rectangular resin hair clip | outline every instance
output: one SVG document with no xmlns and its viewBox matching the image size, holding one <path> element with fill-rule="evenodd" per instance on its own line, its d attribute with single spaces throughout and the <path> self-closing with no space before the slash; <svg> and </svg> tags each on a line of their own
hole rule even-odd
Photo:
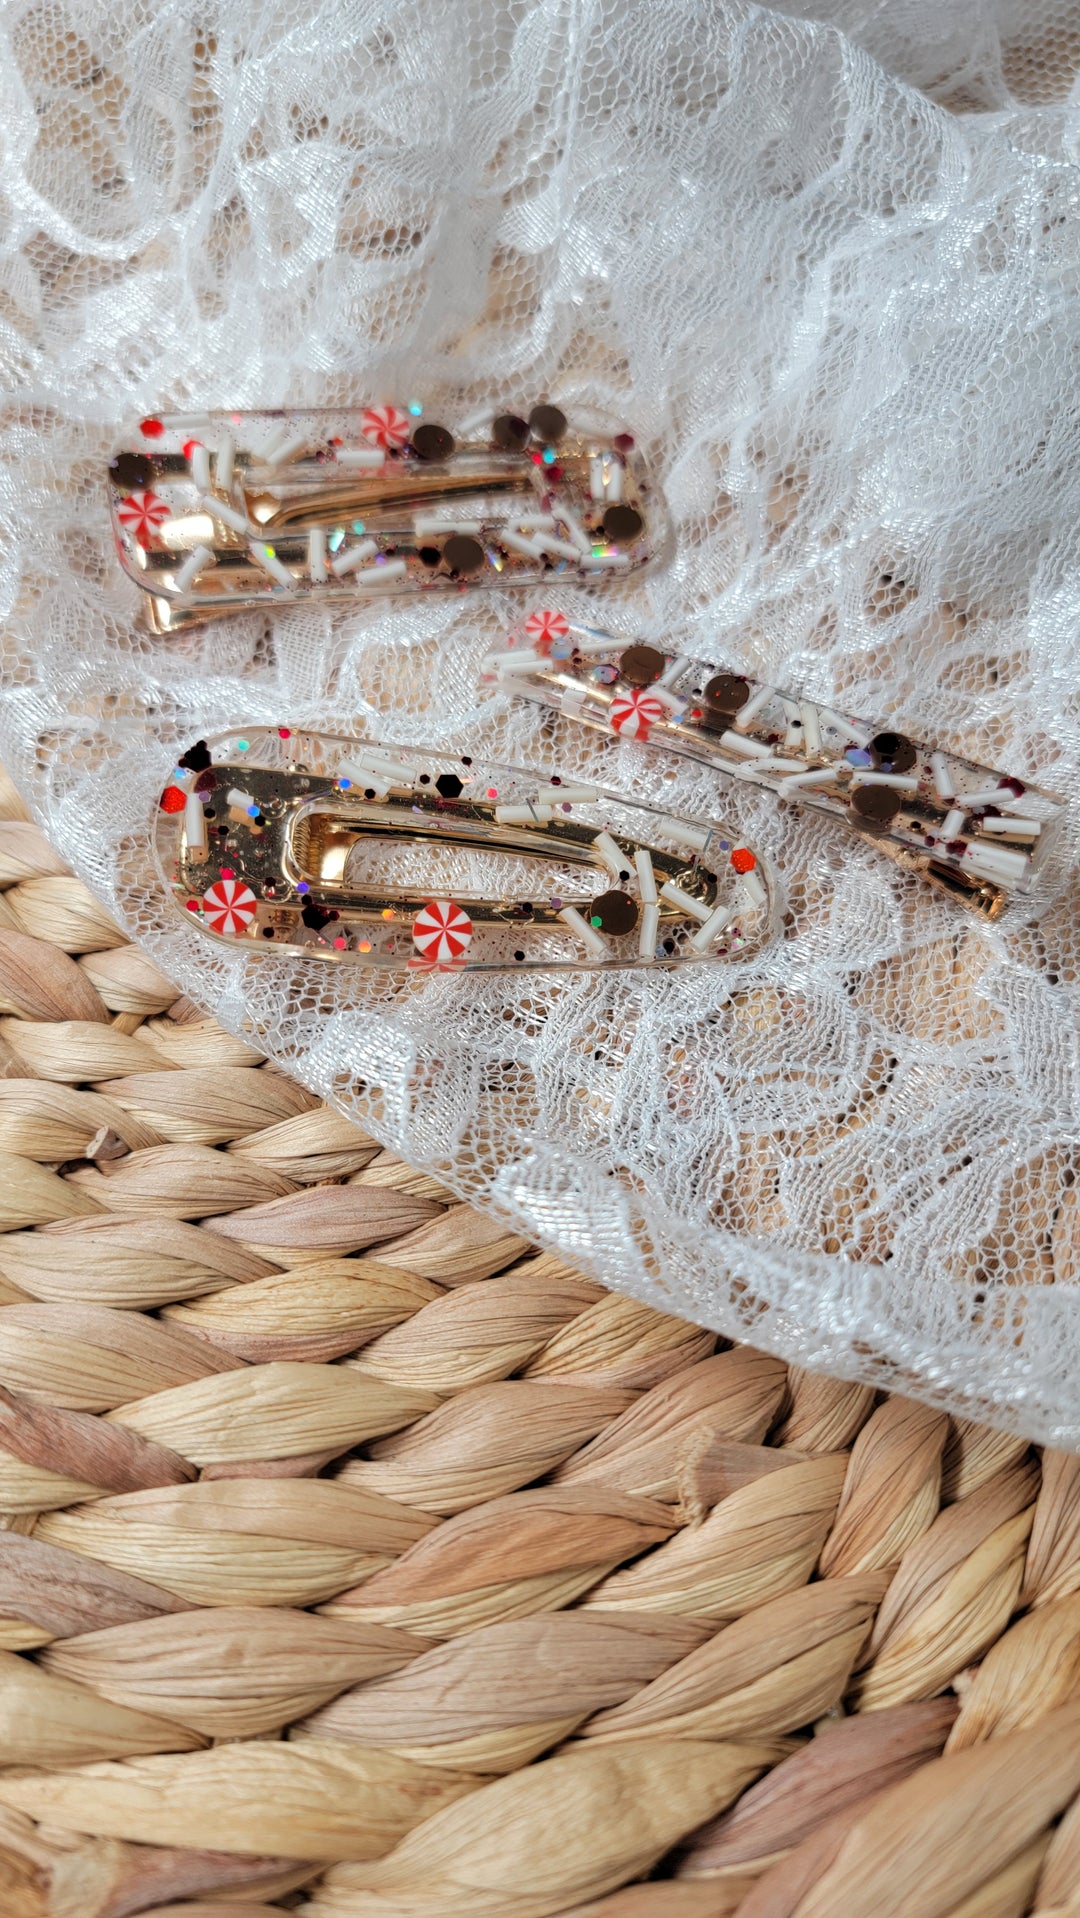
<svg viewBox="0 0 1080 1918">
<path fill-rule="evenodd" d="M 827 813 L 874 841 L 890 859 L 992 920 L 1015 898 L 1039 910 L 1055 891 L 1053 844 L 1065 809 L 1061 798 L 896 731 L 888 719 L 862 720 L 718 666 L 570 623 L 559 611 L 538 611 L 529 616 L 506 650 L 488 658 L 485 675 L 505 689 L 621 738 L 653 742 L 699 761 L 727 776 L 767 787 L 780 798 Z"/>
<path fill-rule="evenodd" d="M 645 566 L 667 542 L 666 522 L 648 486 L 632 437 L 586 417 L 571 423 L 556 405 L 537 404 L 526 419 L 510 413 L 449 428 L 426 418 L 416 401 L 405 410 L 393 405 L 300 411 L 176 415 L 145 419 L 108 465 L 108 487 L 118 554 L 126 572 L 147 594 L 146 624 L 166 634 L 223 613 L 304 600 L 338 603 L 375 595 L 513 585 L 534 587 L 555 575 L 591 582 L 624 576 Z"/>
<path fill-rule="evenodd" d="M 243 946 L 252 954 L 275 950 L 384 970 L 608 969 L 681 965 L 749 956 L 770 940 L 775 920 L 772 886 L 756 855 L 719 822 L 691 822 L 567 778 L 488 764 L 427 749 L 392 750 L 364 741 L 254 727 L 197 744 L 185 753 L 161 796 L 155 842 L 161 874 L 178 908 L 204 936 Z"/>
</svg>

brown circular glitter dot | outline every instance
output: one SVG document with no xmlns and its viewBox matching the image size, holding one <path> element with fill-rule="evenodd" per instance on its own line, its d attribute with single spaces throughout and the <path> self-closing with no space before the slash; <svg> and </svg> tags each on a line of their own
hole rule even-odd
<svg viewBox="0 0 1080 1918">
<path fill-rule="evenodd" d="M 149 486 L 154 474 L 154 466 L 150 459 L 132 452 L 124 452 L 115 457 L 110 463 L 110 473 L 113 479 L 118 485 L 127 490 L 139 490 Z"/>
<path fill-rule="evenodd" d="M 535 438 L 547 444 L 553 444 L 559 441 L 567 430 L 567 420 L 562 411 L 554 406 L 545 404 L 536 406 L 530 414 L 528 423 L 532 434 Z"/>
<path fill-rule="evenodd" d="M 466 575 L 477 571 L 484 565 L 484 549 L 479 541 L 469 535 L 453 535 L 446 540 L 443 550 L 443 557 L 446 563 L 455 574 Z"/>
<path fill-rule="evenodd" d="M 861 786 L 855 790 L 852 800 L 852 810 L 863 829 L 873 831 L 884 831 L 900 810 L 902 802 L 901 795 L 894 789 L 882 786 Z"/>
<path fill-rule="evenodd" d="M 425 423 L 417 428 L 412 434 L 411 441 L 412 450 L 417 457 L 426 462 L 434 462 L 448 459 L 454 450 L 455 442 L 452 434 L 445 427 L 432 423 Z"/>
<path fill-rule="evenodd" d="M 635 538 L 641 531 L 643 524 L 642 516 L 634 507 L 622 504 L 613 504 L 604 511 L 602 524 L 606 537 L 613 542 L 629 541 Z"/>
<path fill-rule="evenodd" d="M 722 673 L 711 678 L 704 687 L 703 697 L 708 707 L 725 716 L 732 716 L 747 703 L 750 689 L 747 680 L 737 675 Z"/>
<path fill-rule="evenodd" d="M 523 418 L 509 414 L 497 416 L 492 425 L 492 440 L 494 445 L 501 450 L 513 451 L 520 450 L 525 444 L 529 436 L 529 423 Z"/>
<path fill-rule="evenodd" d="M 890 770 L 898 774 L 906 773 L 916 764 L 917 754 L 915 746 L 906 736 L 893 732 L 882 732 L 870 741 L 870 750 L 877 766 L 888 766 Z"/>
<path fill-rule="evenodd" d="M 615 936 L 621 936 L 633 930 L 637 923 L 639 914 L 637 902 L 627 893 L 613 889 L 592 900 L 589 915 L 592 924 L 599 920 L 599 931 Z"/>
<path fill-rule="evenodd" d="M 666 656 L 657 650 L 646 645 L 638 644 L 627 648 L 620 657 L 619 666 L 622 677 L 635 686 L 644 687 L 658 680 L 667 663 Z"/>
</svg>

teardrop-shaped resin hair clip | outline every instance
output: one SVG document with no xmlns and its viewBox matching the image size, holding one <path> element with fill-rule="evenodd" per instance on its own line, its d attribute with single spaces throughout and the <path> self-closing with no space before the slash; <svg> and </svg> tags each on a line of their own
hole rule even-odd
<svg viewBox="0 0 1080 1918">
<path fill-rule="evenodd" d="M 542 774 L 416 747 L 405 751 L 344 738 L 258 727 L 195 743 L 182 757 L 161 797 L 155 836 L 159 867 L 172 898 L 197 935 L 241 946 L 251 956 L 282 950 L 363 967 L 387 970 L 486 970 L 662 968 L 744 958 L 760 950 L 776 930 L 775 896 L 768 872 L 750 846 L 717 819 L 689 821 L 556 773 Z"/>
<path fill-rule="evenodd" d="M 888 715 L 858 720 L 797 693 L 786 692 L 719 665 L 572 623 L 556 610 L 532 613 L 504 650 L 487 659 L 486 680 L 590 727 L 689 756 L 731 779 L 766 787 L 782 800 L 826 813 L 875 843 L 892 860 L 987 919 L 996 919 L 1012 901 L 1022 901 L 1031 916 L 1053 899 L 1065 874 L 1059 831 L 1064 800 L 1008 774 L 991 771 L 951 750 L 911 738 Z"/>
<path fill-rule="evenodd" d="M 171 415 L 143 420 L 108 464 L 108 488 L 118 555 L 127 573 L 146 594 L 145 620 L 156 633 L 172 633 L 224 613 L 309 600 L 333 605 L 386 595 L 539 584 L 554 577 L 598 585 L 634 573 L 664 554 L 670 535 L 660 499 L 651 489 L 633 437 L 591 414 L 571 419 L 552 404 L 447 426 L 429 418 L 418 402 L 319 410 Z"/>
</svg>

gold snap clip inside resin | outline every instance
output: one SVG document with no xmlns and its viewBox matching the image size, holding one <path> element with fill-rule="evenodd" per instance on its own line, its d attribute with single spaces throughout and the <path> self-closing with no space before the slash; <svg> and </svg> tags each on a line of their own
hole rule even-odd
<svg viewBox="0 0 1080 1918">
<path fill-rule="evenodd" d="M 887 719 L 853 719 L 832 707 L 754 680 L 724 667 L 569 622 L 560 611 L 532 612 L 505 648 L 486 661 L 485 680 L 596 729 L 684 754 L 731 778 L 767 788 L 781 799 L 825 813 L 870 839 L 896 863 L 992 921 L 1015 899 L 1039 911 L 1054 895 L 1063 877 L 1056 845 L 1065 802 L 1015 777 L 989 770 L 947 749 L 913 740 Z"/>
<path fill-rule="evenodd" d="M 261 953 L 281 950 L 371 969 L 448 971 L 670 967 L 751 956 L 774 936 L 776 916 L 771 878 L 754 851 L 719 821 L 689 821 L 556 773 L 542 774 L 420 748 L 404 750 L 281 728 L 254 728 L 198 742 L 185 752 L 161 796 L 155 833 L 159 868 L 177 906 L 199 935 Z"/>
<path fill-rule="evenodd" d="M 308 600 L 335 603 L 396 594 L 539 584 L 554 577 L 591 585 L 635 573 L 659 555 L 667 540 L 666 522 L 631 436 L 541 403 L 527 417 L 510 414 L 452 428 L 429 419 L 418 402 L 329 410 L 169 415 L 143 420 L 108 466 L 108 488 L 117 549 L 126 572 L 147 594 L 145 621 L 157 633 L 173 633 L 222 613 Z"/>
</svg>

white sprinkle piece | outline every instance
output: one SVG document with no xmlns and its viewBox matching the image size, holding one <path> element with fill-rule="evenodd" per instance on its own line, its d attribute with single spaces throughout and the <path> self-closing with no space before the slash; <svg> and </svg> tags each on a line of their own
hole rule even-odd
<svg viewBox="0 0 1080 1918">
<path fill-rule="evenodd" d="M 553 786 L 539 789 L 536 798 L 540 804 L 556 806 L 562 803 L 592 803 L 597 801 L 601 795 L 596 787 L 565 785 Z"/>
<path fill-rule="evenodd" d="M 752 761 L 746 769 L 747 774 L 752 778 L 759 774 L 779 772 L 794 775 L 803 769 L 805 763 L 800 760 L 788 759 L 776 754 L 770 754 L 770 756 Z"/>
<path fill-rule="evenodd" d="M 582 939 L 588 949 L 597 956 L 604 957 L 608 955 L 609 949 L 607 942 L 595 928 L 590 925 L 574 907 L 570 906 L 561 909 L 558 916 Z"/>
<path fill-rule="evenodd" d="M 1028 856 L 1014 849 L 981 843 L 975 844 L 969 843 L 964 858 L 969 865 L 980 867 L 993 876 L 1005 879 L 1017 878 L 1023 874 L 1029 863 Z"/>
<path fill-rule="evenodd" d="M 762 684 L 734 717 L 734 725 L 740 730 L 745 729 L 775 694 L 776 689 L 770 685 Z"/>
<path fill-rule="evenodd" d="M 786 694 L 779 694 L 780 704 L 790 725 L 801 725 L 801 716 L 799 703 Z"/>
<path fill-rule="evenodd" d="M 936 792 L 942 801 L 947 802 L 955 798 L 955 787 L 950 770 L 942 753 L 934 752 L 928 757 Z"/>
<path fill-rule="evenodd" d="M 704 951 L 709 949 L 734 916 L 734 908 L 725 904 L 718 904 L 712 912 L 707 916 L 697 932 L 691 937 L 690 944 L 694 950 Z"/>
<path fill-rule="evenodd" d="M 246 811 L 256 803 L 252 795 L 241 789 L 233 788 L 227 792 L 227 802 L 229 807 Z"/>
<path fill-rule="evenodd" d="M 590 496 L 595 500 L 601 500 L 605 498 L 604 462 L 600 457 L 594 456 L 589 460 L 590 483 Z"/>
<path fill-rule="evenodd" d="M 216 485 L 223 490 L 227 490 L 233 480 L 234 464 L 236 447 L 234 437 L 227 432 L 222 438 L 216 450 L 214 466 Z"/>
<path fill-rule="evenodd" d="M 545 667 L 549 663 L 545 657 L 534 651 L 519 648 L 515 650 L 489 655 L 484 662 L 485 669 L 493 671 L 501 677 L 515 672 L 521 669 L 525 670 L 535 667 Z"/>
<path fill-rule="evenodd" d="M 802 741 L 805 751 L 809 754 L 815 754 L 821 751 L 821 738 L 817 708 L 810 701 L 799 701 L 799 710 L 802 723 Z"/>
<path fill-rule="evenodd" d="M 354 572 L 353 577 L 356 585 L 364 589 L 379 588 L 406 575 L 407 567 L 405 560 L 399 559 L 386 562 Z"/>
<path fill-rule="evenodd" d="M 211 549 L 204 545 L 197 545 L 174 575 L 174 584 L 177 592 L 186 593 L 194 583 L 197 577 L 205 568 L 216 564 L 215 556 Z"/>
<path fill-rule="evenodd" d="M 256 438 L 251 449 L 257 458 L 268 464 L 273 464 L 278 445 L 286 439 L 289 433 L 287 423 L 281 420 L 275 420 L 270 422 L 261 440 Z"/>
<path fill-rule="evenodd" d="M 630 565 L 630 557 L 626 552 L 619 553 L 582 555 L 580 562 L 581 570 L 587 572 L 591 571 L 621 569 Z"/>
<path fill-rule="evenodd" d="M 513 516 L 513 524 L 516 529 L 527 532 L 538 531 L 554 531 L 556 527 L 555 517 L 549 513 L 522 513 Z"/>
<path fill-rule="evenodd" d="M 608 832 L 604 830 L 597 834 L 592 841 L 593 848 L 599 855 L 604 864 L 617 880 L 628 868 L 628 859 Z"/>
<path fill-rule="evenodd" d="M 835 768 L 826 766 L 815 770 L 795 773 L 782 779 L 777 789 L 781 796 L 805 787 L 834 784 L 837 780 L 838 774 Z"/>
<path fill-rule="evenodd" d="M 721 743 L 735 753 L 748 757 L 769 758 L 773 756 L 769 746 L 747 736 L 728 729 L 721 736 Z"/>
<path fill-rule="evenodd" d="M 654 869 L 650 853 L 647 847 L 638 846 L 635 850 L 634 861 L 638 877 L 640 897 L 644 906 L 655 906 L 658 898 Z"/>
<path fill-rule="evenodd" d="M 547 805 L 527 803 L 523 805 L 496 807 L 494 816 L 498 824 L 518 825 L 547 824 L 554 816 L 553 808 Z"/>
<path fill-rule="evenodd" d="M 296 584 L 294 576 L 286 566 L 264 545 L 259 542 L 251 541 L 248 548 L 250 554 L 258 566 L 277 582 L 290 587 Z"/>
<path fill-rule="evenodd" d="M 474 520 L 449 521 L 434 515 L 419 514 L 414 517 L 413 526 L 417 538 L 448 536 L 454 534 L 468 535 L 479 538 L 482 534 L 482 523 Z"/>
<path fill-rule="evenodd" d="M 196 442 L 192 446 L 188 462 L 194 484 L 200 495 L 209 492 L 211 484 L 210 463 L 208 450 L 203 444 Z"/>
<path fill-rule="evenodd" d="M 836 713 L 831 709 L 819 708 L 818 714 L 820 723 L 828 730 L 848 740 L 858 748 L 865 748 L 872 734 L 867 728 L 860 726 Z"/>
<path fill-rule="evenodd" d="M 581 556 L 576 547 L 550 534 L 541 531 L 535 534 L 534 543 L 544 553 L 565 559 L 572 562 L 577 562 Z"/>
<path fill-rule="evenodd" d="M 954 839 L 959 836 L 963 828 L 966 814 L 960 808 L 953 808 L 946 815 L 939 830 L 938 837 L 946 841 Z"/>
<path fill-rule="evenodd" d="M 984 788 L 974 792 L 961 793 L 957 795 L 958 801 L 967 809 L 992 804 L 1010 808 L 1014 797 L 1009 788 L 996 786 L 992 788 Z"/>
<path fill-rule="evenodd" d="M 648 694 L 654 697 L 674 715 L 679 716 L 686 711 L 688 702 L 683 698 L 671 692 L 669 688 L 655 681 L 647 689 Z"/>
<path fill-rule="evenodd" d="M 326 560 L 326 536 L 325 529 L 321 527 L 314 527 L 309 530 L 308 543 L 308 564 L 309 576 L 314 583 L 325 583 L 328 576 Z"/>
<path fill-rule="evenodd" d="M 350 547 L 342 547 L 332 558 L 329 563 L 329 568 L 336 578 L 342 578 L 375 556 L 377 549 L 376 541 L 370 539 L 365 539 Z"/>
<path fill-rule="evenodd" d="M 639 957 L 650 960 L 655 957 L 659 928 L 659 906 L 653 901 L 646 901 L 643 907 L 639 937 Z"/>
<path fill-rule="evenodd" d="M 665 816 L 657 821 L 657 828 L 680 845 L 697 852 L 703 851 L 711 836 L 711 829 L 692 825 L 671 816 Z"/>
<path fill-rule="evenodd" d="M 500 529 L 497 538 L 497 543 L 509 551 L 521 556 L 538 560 L 543 557 L 543 548 L 534 540 L 505 529 Z"/>
<path fill-rule="evenodd" d="M 673 656 L 668 658 L 667 663 L 657 682 L 658 685 L 670 685 L 680 676 L 683 670 L 689 666 L 690 662 L 685 656 Z"/>
<path fill-rule="evenodd" d="M 711 915 L 712 908 L 684 891 L 672 881 L 666 881 L 660 888 L 660 897 L 677 906 L 685 913 L 701 922 L 707 921 Z"/>
<path fill-rule="evenodd" d="M 758 909 L 765 904 L 767 896 L 766 890 L 758 874 L 754 869 L 739 876 L 738 888 L 745 910 L 750 911 Z"/>
<path fill-rule="evenodd" d="M 208 412 L 188 414 L 164 414 L 158 416 L 162 426 L 167 429 L 190 429 L 207 427 L 213 423 Z"/>
<path fill-rule="evenodd" d="M 908 792 L 917 792 L 919 783 L 918 779 L 912 776 L 882 773 L 856 767 L 853 776 L 853 786 L 882 786 Z"/>
<path fill-rule="evenodd" d="M 979 827 L 980 832 L 999 836 L 1036 837 L 1041 833 L 1041 824 L 1038 820 L 1006 816 L 984 818 Z"/>
<path fill-rule="evenodd" d="M 604 473 L 605 497 L 611 503 L 621 502 L 623 489 L 623 468 L 620 460 L 613 456 L 606 456 L 603 463 Z"/>
<path fill-rule="evenodd" d="M 198 502 L 200 508 L 211 517 L 227 528 L 250 537 L 254 531 L 244 514 L 231 505 L 212 496 L 203 495 Z"/>
<path fill-rule="evenodd" d="M 206 825 L 202 802 L 197 793 L 190 791 L 187 796 L 184 814 L 184 835 L 187 852 L 191 855 L 205 855 L 207 847 Z"/>
<path fill-rule="evenodd" d="M 588 553 L 591 542 L 581 522 L 572 509 L 560 501 L 555 501 L 554 505 L 556 516 L 569 532 L 571 539 L 582 553 Z"/>
<path fill-rule="evenodd" d="M 366 471 L 380 471 L 385 464 L 386 453 L 378 447 L 348 448 L 343 447 L 336 450 L 336 463 L 344 469 Z"/>
<path fill-rule="evenodd" d="M 270 450 L 264 451 L 264 461 L 268 464 L 276 466 L 292 460 L 304 449 L 307 443 L 307 435 L 298 429 L 286 430 L 284 436 L 278 436 L 271 444 Z"/>
</svg>

